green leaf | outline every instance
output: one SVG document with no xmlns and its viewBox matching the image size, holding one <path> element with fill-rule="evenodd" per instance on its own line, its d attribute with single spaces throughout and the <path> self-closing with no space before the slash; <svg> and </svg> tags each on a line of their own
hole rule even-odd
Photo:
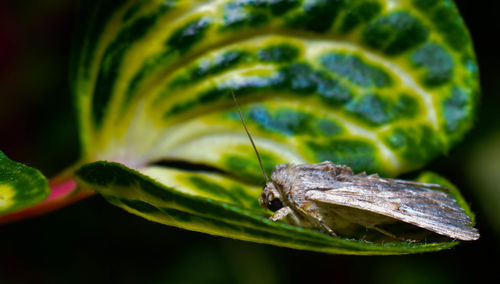
<svg viewBox="0 0 500 284">
<path fill-rule="evenodd" d="M 50 190 L 48 184 L 48 180 L 37 170 L 16 162 L 10 160 L 0 150 L 0 215 L 2 215 L 28 207 L 43 201 L 49 194 Z"/>
<path fill-rule="evenodd" d="M 146 219 L 156 222 L 195 231 L 237 239 L 281 246 L 292 248 L 330 253 L 369 255 L 403 254 L 435 251 L 449 248 L 459 242 L 449 240 L 441 242 L 418 243 L 410 242 L 373 243 L 356 239 L 335 238 L 323 233 L 268 220 L 269 215 L 260 208 L 257 201 L 262 187 L 249 185 L 219 174 L 199 172 L 195 174 L 162 167 L 151 167 L 144 169 L 142 173 L 128 168 L 121 164 L 109 162 L 97 162 L 83 166 L 77 172 L 77 177 L 84 185 L 95 189 L 111 203 Z M 450 186 L 449 182 L 432 173 L 427 173 L 419 180 L 437 182 Z M 471 213 L 454 187 L 450 187 L 467 213 Z"/>
<path fill-rule="evenodd" d="M 334 239 L 319 233 L 267 221 L 264 210 L 255 206 L 260 189 L 254 185 L 264 182 L 257 160 L 239 119 L 231 94 L 236 93 L 249 129 L 255 139 L 267 173 L 280 163 L 312 163 L 327 160 L 350 166 L 355 172 L 376 172 L 384 176 L 395 176 L 421 167 L 456 144 L 472 126 L 478 95 L 478 74 L 471 40 L 452 0 L 377 1 L 373 0 L 283 1 L 122 1 L 89 1 L 97 6 L 81 15 L 90 22 L 80 33 L 86 35 L 78 42 L 73 71 L 73 89 L 78 110 L 83 161 L 104 160 L 118 162 L 163 179 L 164 186 L 120 165 L 105 162 L 85 166 L 78 173 L 82 182 L 98 191 L 113 203 L 150 220 L 187 229 L 246 240 L 334 253 L 379 254 L 405 253 L 436 250 L 452 246 L 455 242 L 423 244 L 393 243 L 383 245 L 354 240 Z M 206 165 L 228 175 L 182 171 L 150 166 L 159 161 L 178 161 Z"/>
<path fill-rule="evenodd" d="M 117 161 L 135 168 L 160 160 L 180 160 L 211 165 L 246 178 L 262 179 L 250 145 L 239 120 L 230 92 L 235 91 L 250 129 L 269 169 L 282 162 L 309 163 L 330 160 L 337 164 L 347 164 L 356 171 L 376 172 L 385 176 L 393 176 L 422 167 L 432 159 L 448 151 L 472 125 L 478 94 L 478 73 L 471 41 L 453 2 L 449 0 L 433 1 L 339 1 L 103 1 L 83 15 L 89 22 L 74 61 L 74 91 L 79 113 L 84 161 L 104 160 Z"/>
</svg>

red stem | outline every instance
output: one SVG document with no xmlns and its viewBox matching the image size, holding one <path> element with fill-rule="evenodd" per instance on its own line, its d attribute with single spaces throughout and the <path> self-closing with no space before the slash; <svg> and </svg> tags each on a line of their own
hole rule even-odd
<svg viewBox="0 0 500 284">
<path fill-rule="evenodd" d="M 62 178 L 56 177 L 49 181 L 51 192 L 48 198 L 42 202 L 22 210 L 5 215 L 0 218 L 0 225 L 41 215 L 55 210 L 95 194 L 94 191 L 79 188 L 71 175 Z"/>
</svg>

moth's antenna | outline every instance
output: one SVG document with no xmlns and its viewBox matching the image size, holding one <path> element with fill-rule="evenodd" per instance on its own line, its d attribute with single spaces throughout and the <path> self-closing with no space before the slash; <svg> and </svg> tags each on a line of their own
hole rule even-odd
<svg viewBox="0 0 500 284">
<path fill-rule="evenodd" d="M 234 91 L 232 91 L 232 95 L 235 103 L 237 107 L 238 112 L 242 123 L 247 134 L 254 149 L 259 163 L 263 174 L 266 180 L 266 182 L 269 182 L 270 181 L 264 169 L 259 153 L 256 147 L 251 135 L 248 130 L 244 121 L 239 105 L 235 96 Z"/>
</svg>

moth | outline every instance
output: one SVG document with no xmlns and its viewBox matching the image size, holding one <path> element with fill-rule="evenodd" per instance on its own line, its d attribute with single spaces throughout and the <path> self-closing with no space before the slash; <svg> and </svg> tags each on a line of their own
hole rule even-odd
<svg viewBox="0 0 500 284">
<path fill-rule="evenodd" d="M 412 240 L 417 236 L 417 241 L 425 239 L 427 235 L 421 236 L 422 231 L 433 232 L 446 237 L 468 241 L 479 239 L 479 231 L 472 226 L 472 221 L 459 205 L 449 190 L 441 185 L 396 179 L 382 178 L 376 174 L 368 175 L 364 173 L 354 174 L 350 167 L 343 165 L 336 165 L 329 161 L 313 164 L 303 164 L 295 165 L 283 164 L 276 166 L 269 179 L 263 167 L 258 151 L 246 126 L 234 93 L 232 93 L 242 123 L 254 149 L 266 182 L 259 200 L 261 206 L 274 212 L 270 220 L 279 221 L 298 226 L 327 232 L 334 237 L 350 237 L 361 227 L 366 231 L 371 230 L 391 239 Z M 397 235 L 385 228 L 398 228 L 402 224 L 417 230 L 417 234 L 410 235 L 412 238 Z"/>
</svg>

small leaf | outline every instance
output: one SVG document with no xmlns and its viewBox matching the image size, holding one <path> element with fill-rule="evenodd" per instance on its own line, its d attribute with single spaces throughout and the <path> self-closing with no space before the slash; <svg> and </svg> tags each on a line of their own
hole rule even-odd
<svg viewBox="0 0 500 284">
<path fill-rule="evenodd" d="M 0 150 L 0 215 L 2 215 L 34 205 L 44 200 L 49 194 L 50 190 L 48 184 L 48 180 L 44 177 L 42 173 L 37 170 L 16 162 L 9 160 Z"/>
<path fill-rule="evenodd" d="M 267 219 L 268 215 L 260 208 L 257 201 L 262 187 L 236 181 L 220 174 L 199 172 L 192 173 L 161 167 L 150 167 L 143 170 L 148 176 L 117 163 L 103 162 L 96 162 L 82 166 L 77 172 L 77 178 L 86 186 L 94 189 L 105 197 L 109 202 L 143 218 L 159 223 L 205 233 L 237 239 L 286 247 L 327 253 L 369 255 L 403 254 L 436 251 L 449 248 L 459 242 L 453 241 L 434 242 L 426 243 L 404 242 L 373 243 L 355 239 L 334 238 L 326 234 L 277 222 L 273 222 Z M 433 174 L 425 174 L 422 181 L 440 182 L 444 180 Z"/>
</svg>

